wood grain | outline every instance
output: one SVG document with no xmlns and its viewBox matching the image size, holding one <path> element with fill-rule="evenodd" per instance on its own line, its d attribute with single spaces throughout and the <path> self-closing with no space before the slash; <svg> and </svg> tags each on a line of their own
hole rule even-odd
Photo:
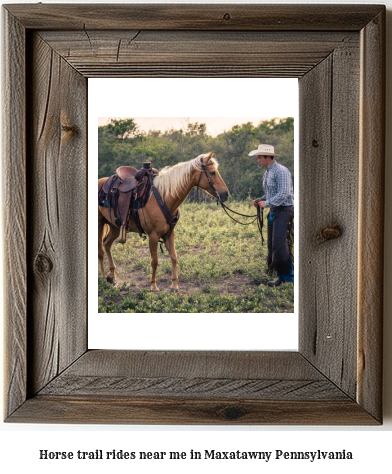
<svg viewBox="0 0 392 474">
<path fill-rule="evenodd" d="M 86 30 L 81 32 L 46 31 L 40 32 L 42 39 L 67 60 L 70 64 L 87 77 L 129 77 L 143 75 L 162 75 L 202 76 L 208 71 L 209 75 L 226 77 L 247 75 L 251 70 L 253 75 L 267 77 L 299 77 L 305 74 L 342 43 L 348 44 L 357 42 L 357 34 L 348 32 L 335 32 L 328 35 L 309 32 L 291 32 L 285 35 L 279 35 L 274 32 L 227 32 L 195 31 L 191 32 L 175 31 L 106 31 Z"/>
<path fill-rule="evenodd" d="M 68 396 L 37 396 L 24 404 L 9 421 L 15 422 L 64 423 L 106 424 L 110 423 L 127 424 L 145 424 L 154 425 L 167 424 L 238 425 L 342 425 L 374 425 L 378 423 L 360 406 L 350 399 L 339 401 L 323 401 L 241 400 L 216 399 L 212 400 L 192 399 L 144 399 L 133 399 L 117 397 L 95 396 L 76 397 Z"/>
<path fill-rule="evenodd" d="M 5 401 L 4 406 L 5 416 L 8 416 L 25 401 L 27 388 L 27 334 L 26 327 L 27 305 L 27 282 L 26 241 L 27 237 L 26 220 L 26 131 L 25 48 L 25 30 L 17 20 L 4 11 L 3 20 L 3 100 L 2 120 L 3 136 L 2 152 L 3 158 L 2 201 L 3 205 L 4 285 L 5 345 L 5 369 L 4 376 Z M 13 166 L 7 166 L 11 160 Z"/>
<path fill-rule="evenodd" d="M 239 31 L 243 30 L 326 31 L 357 31 L 365 26 L 380 10 L 380 5 L 339 5 L 338 9 L 335 5 L 278 5 L 205 5 L 201 8 L 197 5 L 129 5 L 97 4 L 93 5 L 83 4 L 74 5 L 70 4 L 54 5 L 43 4 L 33 5 L 15 5 L 5 6 L 11 13 L 18 17 L 26 28 L 37 29 L 56 29 L 83 30 L 100 29 L 104 30 L 117 29 L 207 30 L 230 30 Z"/>
<path fill-rule="evenodd" d="M 162 351 L 121 351 L 95 350 L 87 353 L 77 361 L 67 370 L 41 391 L 39 395 L 93 395 L 97 389 L 101 395 L 141 398 L 193 398 L 197 396 L 203 399 L 221 398 L 259 400 L 279 399 L 284 400 L 343 400 L 347 396 L 313 367 L 307 361 L 301 354 L 293 352 L 255 352 L 183 351 L 168 352 Z"/>
<path fill-rule="evenodd" d="M 67 375 L 72 375 L 130 377 L 187 377 L 224 378 L 263 378 L 270 379 L 275 377 L 290 380 L 324 380 L 323 375 L 308 362 L 299 352 L 272 352 L 214 351 L 132 351 L 90 350 L 67 370 Z"/>
<path fill-rule="evenodd" d="M 385 69 L 385 7 L 364 5 L 245 5 L 143 5 L 36 5 L 4 6 L 4 92 L 5 220 L 6 404 L 5 420 L 19 422 L 266 424 L 377 424 L 382 422 L 381 339 L 382 313 L 382 247 Z M 86 183 L 87 77 L 141 77 L 272 77 L 300 77 L 300 312 L 299 353 L 284 353 L 87 351 L 87 228 Z"/>
<path fill-rule="evenodd" d="M 356 337 L 357 303 L 355 296 L 357 289 L 357 267 L 358 177 L 359 131 L 357 118 L 359 114 L 359 42 L 357 49 L 342 47 L 338 48 L 300 81 L 301 167 L 300 180 L 300 209 L 301 225 L 299 238 L 301 243 L 300 262 L 301 283 L 300 288 L 300 311 L 301 319 L 300 342 L 301 352 L 326 375 L 354 399 L 356 391 Z M 337 239 L 319 240 L 320 232 L 333 227 L 340 229 Z"/>
<path fill-rule="evenodd" d="M 316 369 L 300 353 L 268 352 L 203 352 L 119 351 L 95 350 L 88 352 L 41 390 L 33 400 L 29 400 L 9 421 L 27 422 L 31 419 L 51 423 L 71 422 L 92 423 L 123 423 L 252 424 L 377 424 L 376 420 Z"/>
<path fill-rule="evenodd" d="M 358 289 L 358 377 L 357 400 L 378 418 L 382 419 L 382 347 L 383 343 L 382 330 L 383 294 L 384 266 L 383 256 L 384 238 L 384 177 L 385 135 L 385 11 L 383 11 L 361 31 L 361 85 L 360 108 L 361 125 L 360 146 L 359 211 L 359 244 L 358 248 L 359 262 Z"/>
<path fill-rule="evenodd" d="M 29 271 L 31 298 L 30 333 L 29 342 L 34 363 L 30 365 L 29 388 L 33 395 L 87 350 L 86 338 L 87 250 L 87 210 L 85 204 L 87 191 L 86 128 L 86 79 L 72 68 L 34 33 L 30 39 L 32 45 L 31 104 L 31 148 L 28 168 L 29 222 Z"/>
</svg>

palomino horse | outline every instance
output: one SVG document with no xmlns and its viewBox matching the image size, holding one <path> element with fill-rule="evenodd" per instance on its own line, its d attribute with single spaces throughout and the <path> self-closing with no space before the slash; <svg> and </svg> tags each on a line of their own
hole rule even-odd
<svg viewBox="0 0 392 474">
<path fill-rule="evenodd" d="M 180 163 L 173 166 L 164 168 L 154 179 L 153 183 L 172 215 L 174 215 L 193 187 L 197 186 L 221 201 L 226 201 L 229 196 L 229 191 L 218 171 L 218 164 L 211 152 L 186 162 Z M 151 279 L 151 291 L 159 291 L 156 281 L 156 274 L 158 263 L 158 244 L 161 238 L 169 234 L 163 241 L 170 255 L 172 267 L 171 280 L 171 291 L 178 291 L 178 269 L 174 230 L 169 233 L 170 228 L 152 191 L 146 205 L 138 211 L 141 226 L 148 236 L 152 270 Z M 115 276 L 115 265 L 111 253 L 111 246 L 120 234 L 120 228 L 115 225 L 113 216 L 108 208 L 99 206 L 98 213 L 98 255 L 101 277 L 105 278 L 103 259 L 104 255 L 103 246 L 107 255 L 109 267 L 108 281 L 114 282 Z M 136 224 L 131 218 L 129 232 L 140 232 Z M 100 190 L 107 178 L 101 178 L 98 182 L 98 190 Z M 110 228 L 104 237 L 105 224 Z"/>
</svg>

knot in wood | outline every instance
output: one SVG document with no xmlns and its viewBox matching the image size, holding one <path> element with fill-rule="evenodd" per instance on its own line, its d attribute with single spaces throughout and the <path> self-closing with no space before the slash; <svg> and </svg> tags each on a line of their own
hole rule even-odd
<svg viewBox="0 0 392 474">
<path fill-rule="evenodd" d="M 36 272 L 43 275 L 48 274 L 52 271 L 53 267 L 53 263 L 49 256 L 41 252 L 36 257 L 34 263 L 34 267 Z"/>
<path fill-rule="evenodd" d="M 230 406 L 225 408 L 223 413 L 224 413 L 225 418 L 229 420 L 235 420 L 239 418 L 244 414 L 240 407 L 234 406 Z"/>
<path fill-rule="evenodd" d="M 323 228 L 319 231 L 315 238 L 315 243 L 318 244 L 324 243 L 324 242 L 338 238 L 342 235 L 342 230 L 340 226 L 336 225 L 331 225 Z"/>
<path fill-rule="evenodd" d="M 64 125 L 66 124 L 62 125 L 61 126 L 61 130 L 65 132 L 69 132 L 76 133 L 77 131 L 77 130 L 76 126 L 68 125 Z"/>
<path fill-rule="evenodd" d="M 225 13 L 223 17 L 224 20 L 226 21 L 230 21 L 231 19 L 231 15 L 229 13 Z"/>
<path fill-rule="evenodd" d="M 313 139 L 312 142 L 312 146 L 315 148 L 319 147 L 319 143 L 317 139 Z"/>
</svg>

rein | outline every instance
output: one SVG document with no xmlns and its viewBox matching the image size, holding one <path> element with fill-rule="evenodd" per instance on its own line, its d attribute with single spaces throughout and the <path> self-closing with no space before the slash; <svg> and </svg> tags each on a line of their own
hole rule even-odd
<svg viewBox="0 0 392 474">
<path fill-rule="evenodd" d="M 248 225 L 252 224 L 257 221 L 259 231 L 261 237 L 262 245 L 264 245 L 263 228 L 263 210 L 258 206 L 256 215 L 250 215 L 242 214 L 231 209 L 223 203 L 219 194 L 216 190 L 210 179 L 208 175 L 207 167 L 213 163 L 204 164 L 203 159 L 201 157 L 202 170 L 200 171 L 199 180 L 197 186 L 197 199 L 199 202 L 199 186 L 203 171 L 205 173 L 210 189 L 217 197 L 217 204 L 220 204 L 227 216 L 235 222 L 241 225 Z M 253 220 L 249 222 L 244 223 L 239 221 L 231 215 L 230 216 L 229 212 L 244 217 L 249 218 L 253 218 Z"/>
<path fill-rule="evenodd" d="M 238 224 L 246 226 L 252 224 L 257 221 L 259 231 L 261 238 L 262 245 L 264 245 L 263 226 L 264 226 L 263 215 L 263 209 L 258 206 L 256 215 L 247 215 L 239 213 L 231 209 L 227 206 L 219 199 L 219 203 L 229 218 Z M 243 217 L 249 218 L 253 218 L 253 220 L 249 222 L 241 222 L 228 213 L 230 212 Z"/>
</svg>

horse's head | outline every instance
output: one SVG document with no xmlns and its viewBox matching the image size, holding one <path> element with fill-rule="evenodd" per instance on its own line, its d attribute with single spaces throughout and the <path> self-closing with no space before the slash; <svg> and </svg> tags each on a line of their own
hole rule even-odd
<svg viewBox="0 0 392 474">
<path fill-rule="evenodd" d="M 211 152 L 200 156 L 200 175 L 198 179 L 197 185 L 215 198 L 219 197 L 222 202 L 228 200 L 229 195 L 229 191 L 218 170 L 218 163 L 213 156 L 213 152 Z"/>
</svg>

